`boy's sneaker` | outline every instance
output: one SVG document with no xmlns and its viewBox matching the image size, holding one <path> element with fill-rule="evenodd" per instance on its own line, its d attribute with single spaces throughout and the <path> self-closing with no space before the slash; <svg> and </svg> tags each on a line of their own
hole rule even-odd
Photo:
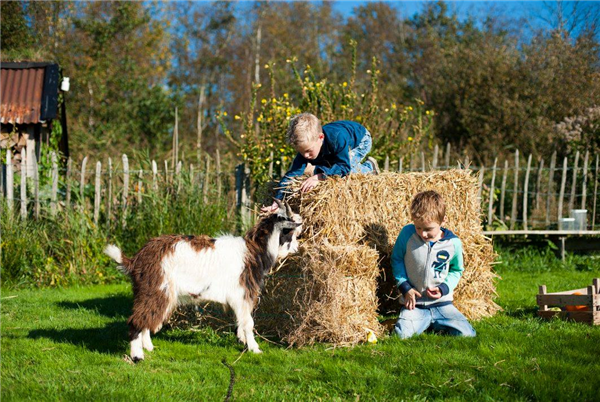
<svg viewBox="0 0 600 402">
<path fill-rule="evenodd" d="M 376 175 L 380 174 L 380 170 L 377 161 L 372 157 L 368 157 L 366 162 L 370 164 L 372 168 L 372 174 L 376 174 Z"/>
</svg>

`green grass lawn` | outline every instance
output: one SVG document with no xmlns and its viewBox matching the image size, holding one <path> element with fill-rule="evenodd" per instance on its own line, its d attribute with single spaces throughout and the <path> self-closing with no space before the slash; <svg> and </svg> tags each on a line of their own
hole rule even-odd
<svg viewBox="0 0 600 402">
<path fill-rule="evenodd" d="M 547 253 L 505 251 L 497 268 L 502 278 L 498 283 L 498 302 L 505 310 L 497 316 L 474 323 L 477 338 L 465 339 L 429 334 L 403 341 L 393 338 L 380 339 L 378 343 L 348 348 L 334 348 L 322 345 L 300 349 L 290 349 L 258 339 L 264 353 L 259 356 L 244 352 L 233 333 L 216 333 L 211 330 L 164 330 L 153 338 L 155 350 L 146 354 L 146 360 L 136 365 L 128 363 L 124 356 L 128 351 L 126 322 L 131 306 L 131 291 L 128 283 L 59 289 L 27 290 L 3 289 L 1 304 L 1 396 L 3 401 L 18 400 L 224 400 L 231 380 L 229 370 L 222 362 L 223 358 L 235 369 L 234 400 L 519 400 L 598 400 L 600 384 L 600 328 L 557 320 L 543 321 L 535 317 L 537 285 L 546 284 L 550 292 L 587 286 L 594 277 L 600 277 L 600 258 L 596 256 L 571 259 L 564 265 Z"/>
</svg>

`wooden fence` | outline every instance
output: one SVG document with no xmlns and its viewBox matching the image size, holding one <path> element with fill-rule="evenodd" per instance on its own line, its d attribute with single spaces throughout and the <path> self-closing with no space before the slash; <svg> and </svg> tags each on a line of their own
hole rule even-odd
<svg viewBox="0 0 600 402">
<path fill-rule="evenodd" d="M 9 210 L 20 209 L 21 219 L 55 216 L 62 210 L 74 207 L 90 212 L 96 225 L 102 215 L 106 220 L 119 219 L 124 223 L 131 203 L 141 204 L 148 195 L 169 191 L 177 193 L 185 186 L 193 188 L 208 202 L 215 199 L 225 199 L 231 214 L 238 213 L 244 225 L 251 222 L 253 215 L 251 187 L 248 166 L 238 165 L 233 176 L 233 166 L 222 169 L 219 153 L 212 157 L 207 155 L 200 166 L 184 165 L 181 160 L 177 164 L 165 162 L 161 168 L 154 160 L 144 167 L 131 168 L 127 155 L 123 155 L 115 166 L 110 158 L 104 166 L 99 160 L 90 170 L 86 156 L 78 169 L 69 158 L 65 168 L 59 168 L 56 155 L 52 155 L 48 177 L 40 178 L 40 172 L 33 152 L 29 166 L 33 166 L 33 171 L 28 174 L 18 174 L 20 182 L 15 189 L 15 170 L 9 150 L 6 164 L 2 167 L 0 180 L 1 190 Z M 484 167 L 472 166 L 468 157 L 452 161 L 449 143 L 443 152 L 436 146 L 428 155 L 424 152 L 407 157 L 386 157 L 381 170 L 402 172 L 469 168 L 477 175 L 483 223 L 489 229 L 531 230 L 538 229 L 560 229 L 561 218 L 569 217 L 573 210 L 587 210 L 587 229 L 595 230 L 599 221 L 597 208 L 599 159 L 598 155 L 576 154 L 557 162 L 556 152 L 546 162 L 543 158 L 534 162 L 531 154 L 523 159 L 518 150 L 513 154 L 497 158 L 492 166 Z M 282 160 L 276 173 L 272 161 L 268 171 L 275 181 L 284 173 Z M 27 162 L 23 157 L 19 171 L 26 172 Z"/>
</svg>

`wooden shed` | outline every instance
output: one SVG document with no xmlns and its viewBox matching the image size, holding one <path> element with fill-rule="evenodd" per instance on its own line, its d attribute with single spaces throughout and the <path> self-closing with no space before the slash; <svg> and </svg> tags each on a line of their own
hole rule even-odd
<svg viewBox="0 0 600 402">
<path fill-rule="evenodd" d="M 48 146 L 55 124 L 60 125 L 62 133 L 59 143 L 59 151 L 67 158 L 69 154 L 65 104 L 59 97 L 61 73 L 58 64 L 50 62 L 0 62 L 1 94 L 0 117 L 1 128 L 0 137 L 0 148 L 5 149 L 10 149 L 14 156 L 13 160 L 18 170 L 23 154 L 27 155 L 28 176 L 32 173 L 33 154 L 39 160 L 43 146 Z"/>
</svg>

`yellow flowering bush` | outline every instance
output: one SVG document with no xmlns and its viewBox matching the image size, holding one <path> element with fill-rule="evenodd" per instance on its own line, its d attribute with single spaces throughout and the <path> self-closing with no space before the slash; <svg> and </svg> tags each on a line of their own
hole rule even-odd
<svg viewBox="0 0 600 402">
<path fill-rule="evenodd" d="M 420 149 L 425 141 L 428 147 L 433 147 L 433 111 L 423 109 L 423 102 L 417 99 L 407 104 L 401 100 L 391 99 L 382 99 L 378 91 L 378 79 L 380 72 L 377 59 L 373 58 L 371 68 L 365 71 L 369 78 L 367 88 L 358 88 L 356 77 L 356 42 L 351 41 L 352 53 L 351 77 L 338 83 L 331 82 L 326 78 L 318 78 L 308 64 L 301 72 L 297 66 L 297 58 L 293 57 L 286 60 L 295 78 L 298 88 L 290 88 L 280 95 L 276 95 L 274 73 L 275 63 L 270 63 L 265 66 L 270 78 L 270 87 L 267 95 L 260 84 L 253 84 L 251 102 L 245 114 L 233 117 L 235 124 L 241 124 L 239 136 L 233 136 L 227 126 L 226 112 L 216 114 L 225 135 L 238 148 L 238 156 L 249 166 L 253 183 L 257 187 L 266 182 L 279 179 L 280 164 L 283 160 L 285 170 L 297 153 L 286 141 L 286 132 L 291 118 L 302 112 L 309 112 L 315 114 L 323 124 L 339 120 L 351 120 L 361 123 L 371 132 L 374 144 L 370 154 L 381 162 L 388 154 L 394 161 L 400 156 L 408 156 Z M 288 93 L 300 93 L 299 99 L 292 100 Z M 273 167 L 272 177 L 268 175 L 271 163 Z"/>
</svg>

